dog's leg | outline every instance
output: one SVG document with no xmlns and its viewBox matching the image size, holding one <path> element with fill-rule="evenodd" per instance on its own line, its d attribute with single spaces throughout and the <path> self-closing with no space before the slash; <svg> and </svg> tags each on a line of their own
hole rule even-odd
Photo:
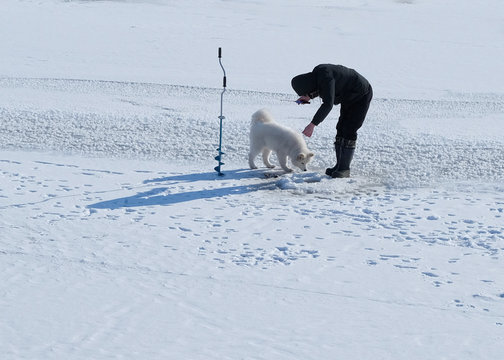
<svg viewBox="0 0 504 360">
<path fill-rule="evenodd" d="M 287 157 L 285 154 L 281 154 L 277 153 L 277 155 L 280 165 L 284 171 L 288 172 L 292 172 L 293 170 L 288 167 L 287 164 Z"/>
<path fill-rule="evenodd" d="M 258 154 L 254 155 L 253 155 L 251 151 L 249 154 L 249 167 L 252 169 L 257 169 L 257 167 L 254 162 L 254 160 L 257 155 Z"/>
<path fill-rule="evenodd" d="M 274 168 L 276 166 L 272 164 L 271 164 L 269 160 L 270 155 L 272 150 L 265 148 L 262 153 L 263 163 L 264 163 L 266 167 L 270 168 Z"/>
<path fill-rule="evenodd" d="M 249 154 L 249 167 L 252 169 L 257 169 L 257 167 L 254 162 L 254 160 L 260 152 L 261 151 L 255 148 L 256 147 L 251 146 Z"/>
</svg>

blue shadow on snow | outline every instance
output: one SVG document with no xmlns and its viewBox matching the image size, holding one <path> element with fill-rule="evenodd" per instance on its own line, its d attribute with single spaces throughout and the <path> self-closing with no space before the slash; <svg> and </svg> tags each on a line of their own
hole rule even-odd
<svg viewBox="0 0 504 360">
<path fill-rule="evenodd" d="M 167 187 L 161 187 L 138 193 L 135 195 L 104 201 L 86 206 L 91 209 L 111 209 L 111 210 L 123 208 L 141 207 L 157 205 L 158 206 L 166 206 L 199 199 L 209 199 L 222 197 L 230 195 L 237 195 L 264 189 L 271 188 L 271 181 L 266 183 L 223 187 L 212 189 L 207 189 L 178 193 L 165 193 L 170 189 Z M 233 179 L 258 178 L 258 170 L 234 170 L 232 171 L 226 171 L 224 177 L 218 177 L 216 173 L 208 173 L 184 174 L 164 177 L 144 181 L 143 184 L 174 181 L 171 185 L 181 182 L 189 182 Z"/>
</svg>

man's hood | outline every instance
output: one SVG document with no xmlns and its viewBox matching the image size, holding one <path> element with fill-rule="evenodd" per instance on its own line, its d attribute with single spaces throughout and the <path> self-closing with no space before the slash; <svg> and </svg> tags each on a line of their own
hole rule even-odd
<svg viewBox="0 0 504 360">
<path fill-rule="evenodd" d="M 317 90 L 317 84 L 315 75 L 311 72 L 309 73 L 301 74 L 294 77 L 291 81 L 291 86 L 299 96 L 307 95 Z"/>
</svg>

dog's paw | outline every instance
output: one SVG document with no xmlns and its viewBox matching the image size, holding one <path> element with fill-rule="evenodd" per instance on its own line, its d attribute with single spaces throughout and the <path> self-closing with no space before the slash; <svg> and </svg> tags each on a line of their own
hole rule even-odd
<svg viewBox="0 0 504 360">
<path fill-rule="evenodd" d="M 271 169 L 275 168 L 275 165 L 271 164 L 266 164 L 266 167 Z"/>
</svg>

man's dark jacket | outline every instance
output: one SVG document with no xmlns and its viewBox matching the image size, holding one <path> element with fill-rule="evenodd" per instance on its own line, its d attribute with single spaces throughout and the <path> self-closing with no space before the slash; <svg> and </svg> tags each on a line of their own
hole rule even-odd
<svg viewBox="0 0 504 360">
<path fill-rule="evenodd" d="M 318 125 L 324 120 L 332 109 L 333 105 L 342 104 L 341 106 L 350 105 L 360 99 L 370 91 L 370 84 L 365 78 L 356 71 L 341 65 L 326 64 L 322 64 L 315 67 L 312 72 L 299 75 L 293 78 L 291 82 L 292 87 L 299 96 L 308 95 L 316 92 L 323 102 L 311 121 L 313 124 Z"/>
</svg>

